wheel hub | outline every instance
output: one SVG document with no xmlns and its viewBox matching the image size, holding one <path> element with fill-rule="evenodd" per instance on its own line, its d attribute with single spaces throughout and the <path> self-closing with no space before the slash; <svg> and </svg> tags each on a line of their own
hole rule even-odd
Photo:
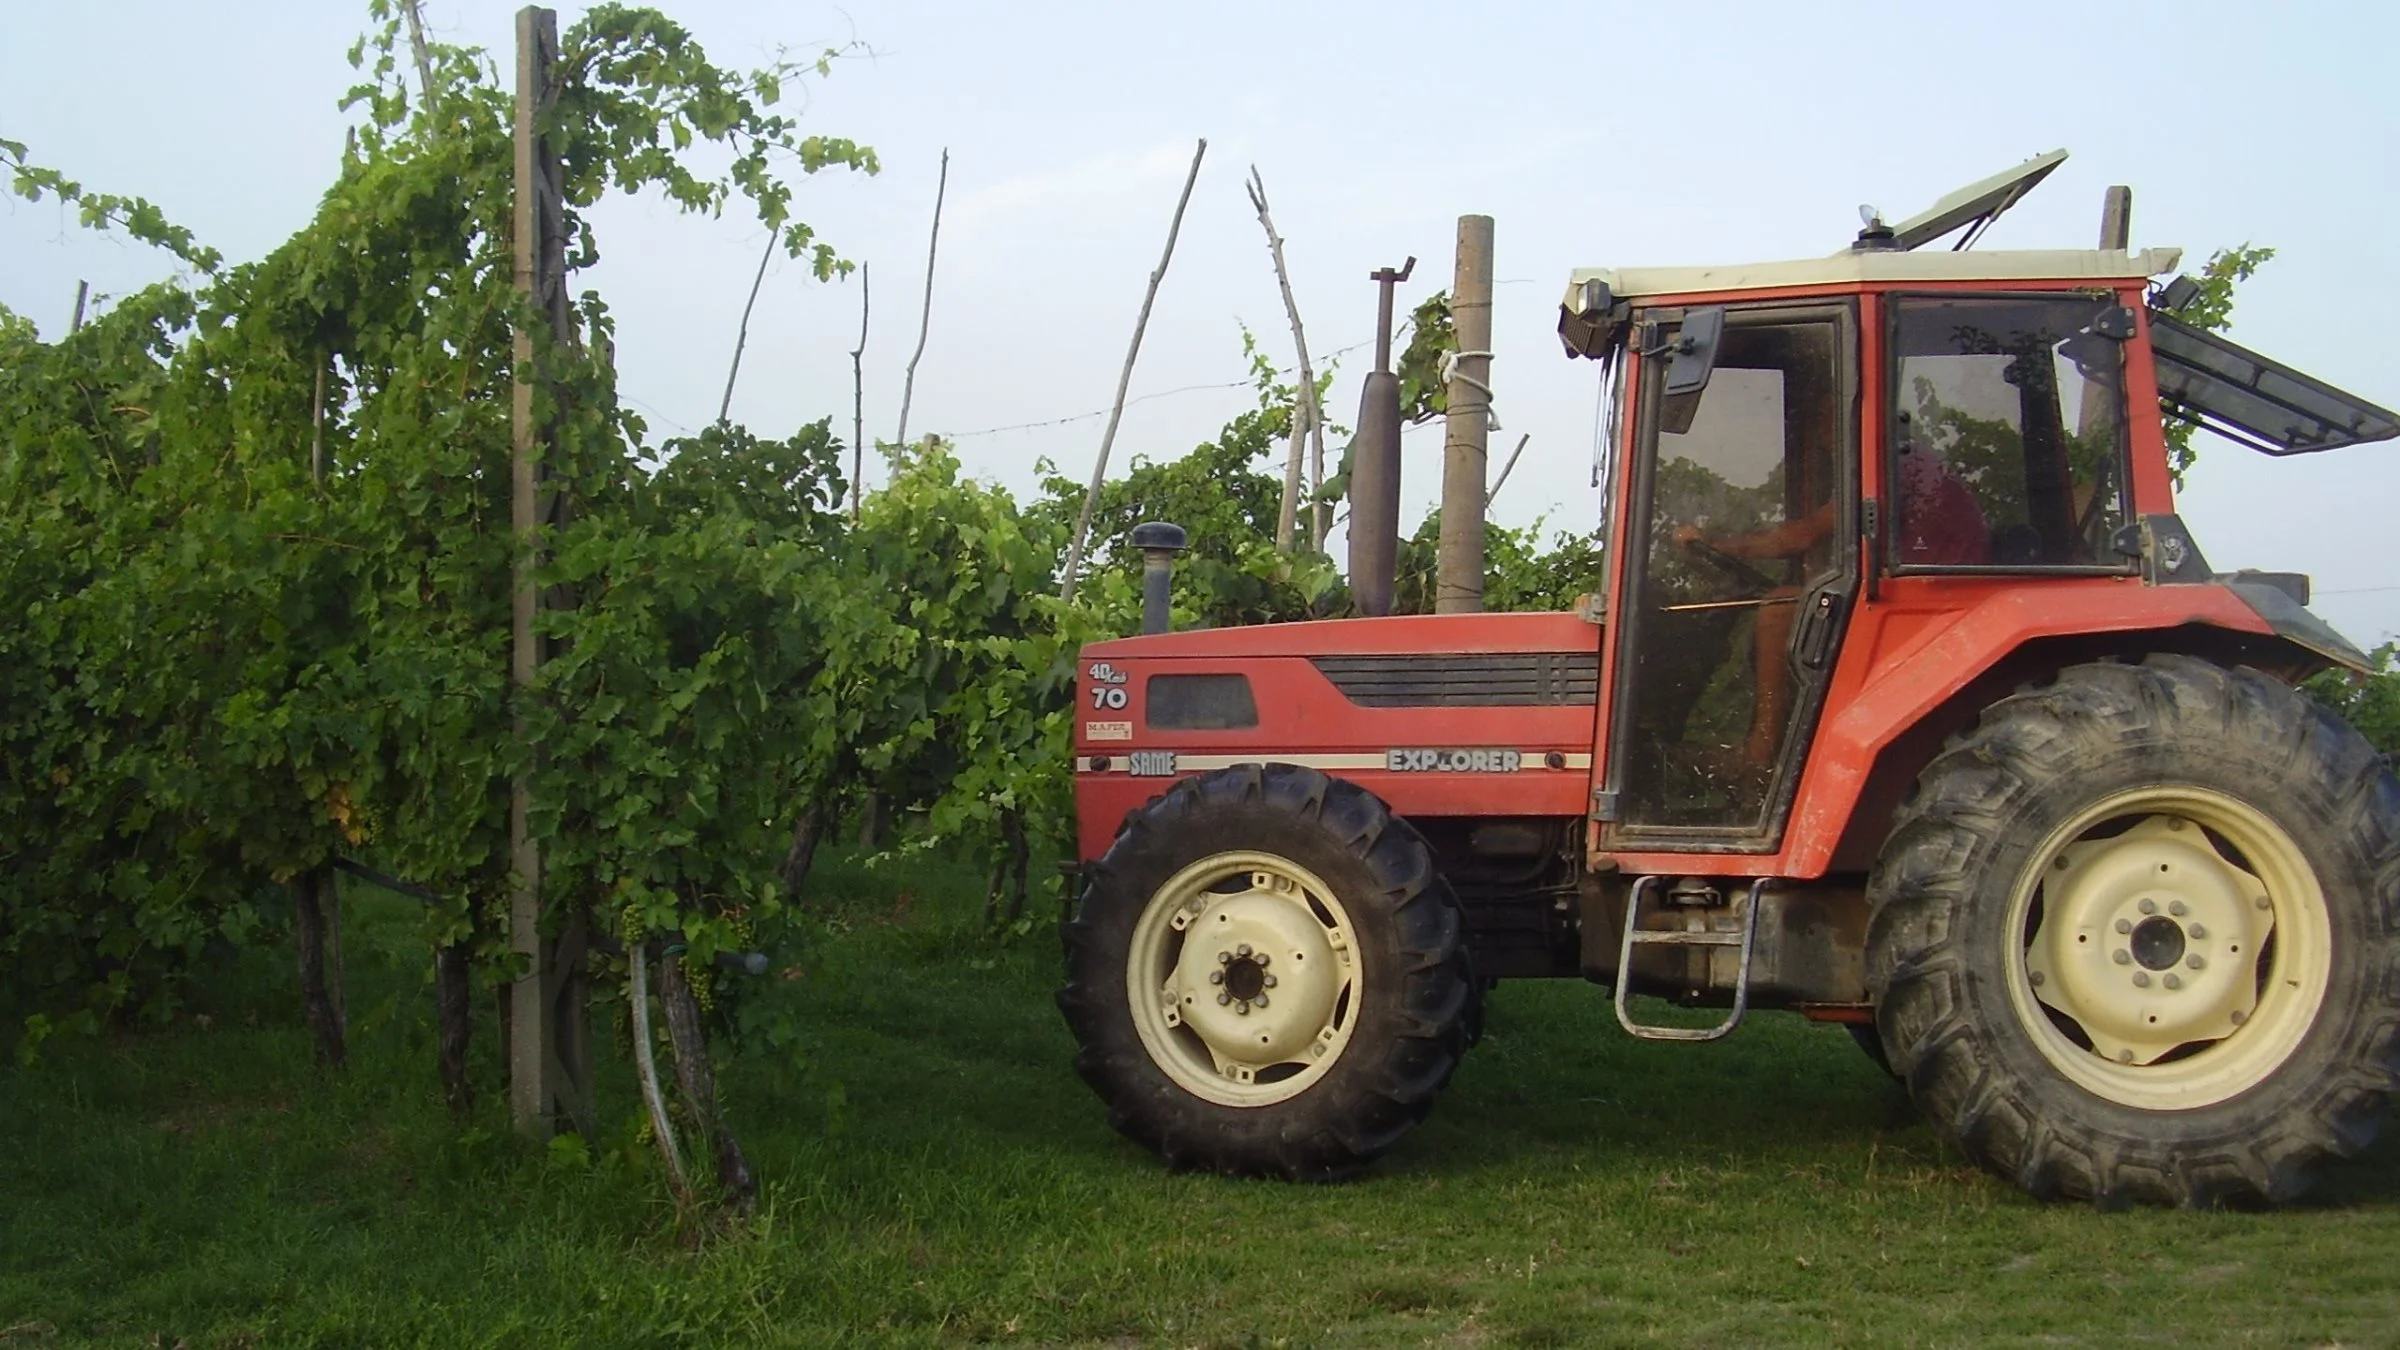
<svg viewBox="0 0 2400 1350">
<path fill-rule="evenodd" d="M 2121 1064 L 2150 1064 L 2184 1044 L 2222 1039 L 2240 1027 L 2257 1007 L 2260 957 L 2274 926 L 2262 880 L 2225 858 L 2196 824 L 2180 816 L 2154 814 L 2117 836 L 2073 843 L 2059 850 L 2042 880 L 2043 916 L 2025 951 L 2026 969 L 2036 1000 L 2079 1025 L 2097 1054 Z"/>
<path fill-rule="evenodd" d="M 2189 945 L 2185 929 L 2173 919 L 2154 915 L 2131 927 L 2129 951 L 2133 962 L 2150 971 L 2169 971 L 2182 960 Z"/>
<path fill-rule="evenodd" d="M 1138 926 L 1128 958 L 1131 988 L 1151 991 L 1136 997 L 1135 1022 L 1158 1065 L 1190 1091 L 1226 1105 L 1265 1105 L 1301 1092 L 1338 1060 L 1356 1020 L 1360 973 L 1344 908 L 1319 880 L 1287 861 L 1264 853 L 1231 853 L 1198 862 L 1160 888 L 1158 901 Z"/>
</svg>

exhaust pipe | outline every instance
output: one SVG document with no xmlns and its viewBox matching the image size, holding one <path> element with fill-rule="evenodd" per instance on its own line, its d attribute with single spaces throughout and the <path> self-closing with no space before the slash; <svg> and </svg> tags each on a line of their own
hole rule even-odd
<svg viewBox="0 0 2400 1350">
<path fill-rule="evenodd" d="M 1142 552 L 1144 560 L 1144 594 L 1141 632 L 1145 635 L 1169 632 L 1172 576 L 1175 557 L 1187 547 L 1188 537 L 1184 528 L 1172 523 L 1153 521 L 1136 525 L 1130 535 L 1131 544 Z"/>
<path fill-rule="evenodd" d="M 1400 384 L 1390 365 L 1395 285 L 1409 278 L 1416 260 L 1412 255 L 1400 269 L 1382 268 L 1369 275 L 1379 286 L 1375 368 L 1365 378 L 1353 445 L 1350 484 L 1349 579 L 1357 611 L 1364 616 L 1390 615 L 1395 599 L 1401 460 Z"/>
</svg>

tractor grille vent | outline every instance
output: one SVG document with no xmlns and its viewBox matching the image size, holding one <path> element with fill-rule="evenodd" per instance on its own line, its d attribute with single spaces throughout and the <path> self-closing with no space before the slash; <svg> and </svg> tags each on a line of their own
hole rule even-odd
<svg viewBox="0 0 2400 1350">
<path fill-rule="evenodd" d="M 1599 662 L 1597 653 L 1535 652 L 1498 654 L 1331 656 L 1315 658 L 1313 664 L 1352 702 L 1367 707 L 1589 705 L 1595 704 Z"/>
</svg>

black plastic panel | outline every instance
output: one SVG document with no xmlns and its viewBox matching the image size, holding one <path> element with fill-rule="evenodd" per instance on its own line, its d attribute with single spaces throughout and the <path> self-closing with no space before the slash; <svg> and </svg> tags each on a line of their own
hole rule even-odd
<svg viewBox="0 0 2400 1350">
<path fill-rule="evenodd" d="M 1594 705 L 1596 698 L 1599 659 L 1596 653 L 1534 652 L 1434 656 L 1418 655 L 1331 656 L 1315 658 L 1314 665 L 1352 702 L 1369 707 Z"/>
<path fill-rule="evenodd" d="M 1148 677 L 1145 698 L 1145 725 L 1157 730 L 1230 730 L 1256 728 L 1259 716 L 1248 677 L 1241 674 L 1165 674 Z"/>
</svg>

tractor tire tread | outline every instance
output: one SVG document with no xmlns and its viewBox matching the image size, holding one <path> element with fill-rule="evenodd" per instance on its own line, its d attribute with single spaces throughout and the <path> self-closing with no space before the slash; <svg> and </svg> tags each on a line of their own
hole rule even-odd
<svg viewBox="0 0 2400 1350">
<path fill-rule="evenodd" d="M 2207 1208 L 2280 1204 L 2307 1191 L 2324 1161 L 2352 1156 L 2371 1142 L 2400 1077 L 2400 783 L 2356 731 L 2272 676 L 2165 653 L 2136 663 L 2078 665 L 1999 699 L 1939 751 L 1903 802 L 1869 882 L 1868 982 L 1878 1002 L 1878 1031 L 1892 1067 L 1941 1131 L 1967 1155 L 2038 1196 L 2070 1196 L 2108 1207 L 2140 1202 Z M 2324 881 L 2329 906 L 2351 904 L 2359 1005 L 2330 1061 L 2314 1066 L 2288 1062 L 2276 1073 L 2313 1072 L 2301 1108 L 2168 1145 L 2108 1124 L 2063 1119 L 2049 1088 L 2006 1063 L 1976 1020 L 1976 983 L 1991 977 L 1967 920 L 1979 889 L 1989 886 L 2008 821 L 2069 782 L 2099 745 L 2139 747 L 2166 762 L 2185 755 L 2221 756 L 2252 746 L 2271 772 L 2318 786 L 2332 813 L 2326 832 L 2353 865 L 2359 896 L 2340 896 L 2341 877 Z"/>
<path fill-rule="evenodd" d="M 1178 1169 L 1323 1182 L 1352 1176 L 1384 1153 L 1428 1114 L 1463 1054 L 1471 994 L 1458 908 L 1421 835 L 1357 785 L 1297 765 L 1252 764 L 1187 778 L 1128 818 L 1106 854 L 1088 868 L 1076 911 L 1064 929 L 1068 977 L 1056 1000 L 1081 1046 L 1074 1067 L 1108 1105 L 1110 1125 Z M 1308 1091 L 1268 1107 L 1228 1107 L 1206 1102 L 1175 1085 L 1151 1060 L 1132 1026 L 1124 988 L 1128 938 L 1156 876 L 1220 849 L 1203 841 L 1235 819 L 1255 828 L 1262 811 L 1334 848 L 1363 885 L 1341 895 L 1355 926 L 1387 928 L 1389 957 L 1375 973 L 1388 988 L 1369 987 L 1344 1056 Z"/>
</svg>

